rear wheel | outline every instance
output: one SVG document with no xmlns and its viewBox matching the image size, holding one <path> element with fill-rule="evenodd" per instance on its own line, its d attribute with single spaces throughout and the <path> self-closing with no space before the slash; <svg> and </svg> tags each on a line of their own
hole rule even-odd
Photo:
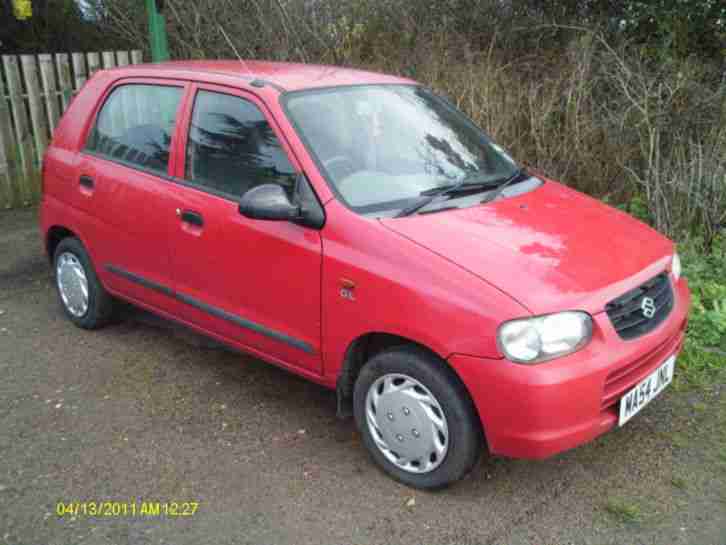
<svg viewBox="0 0 726 545">
<path fill-rule="evenodd" d="M 113 299 L 103 287 L 98 279 L 89 257 L 83 245 L 79 239 L 70 237 L 62 240 L 56 248 L 54 255 L 54 266 L 57 289 L 61 305 L 67 317 L 77 326 L 86 329 L 94 329 L 102 327 L 111 319 L 113 311 Z"/>
<path fill-rule="evenodd" d="M 433 355 L 417 347 L 403 346 L 385 351 L 375 356 L 363 367 L 356 382 L 354 394 L 354 410 L 357 424 L 366 446 L 375 461 L 390 475 L 397 480 L 413 487 L 430 489 L 444 487 L 460 479 L 469 472 L 479 457 L 482 447 L 481 432 L 478 417 L 468 394 L 458 378 L 445 364 Z"/>
</svg>

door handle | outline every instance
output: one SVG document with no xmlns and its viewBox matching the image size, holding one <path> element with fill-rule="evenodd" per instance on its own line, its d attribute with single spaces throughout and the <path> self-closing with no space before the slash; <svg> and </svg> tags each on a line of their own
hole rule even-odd
<svg viewBox="0 0 726 545">
<path fill-rule="evenodd" d="M 203 218 L 199 213 L 189 210 L 185 210 L 181 212 L 181 221 L 199 227 L 203 227 L 204 223 Z"/>
<path fill-rule="evenodd" d="M 89 176 L 85 175 L 81 175 L 79 179 L 79 185 L 85 188 L 89 189 L 93 189 L 94 187 L 94 179 Z"/>
</svg>

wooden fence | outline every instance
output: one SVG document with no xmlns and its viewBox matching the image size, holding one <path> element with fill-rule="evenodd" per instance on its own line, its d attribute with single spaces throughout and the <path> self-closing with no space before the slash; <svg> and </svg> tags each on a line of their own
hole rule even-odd
<svg viewBox="0 0 726 545">
<path fill-rule="evenodd" d="M 0 64 L 0 209 L 29 205 L 37 200 L 40 188 L 39 169 L 43 154 L 61 115 L 74 95 L 94 72 L 100 69 L 142 63 L 142 54 L 140 50 L 127 51 L 107 51 L 100 53 L 70 53 L 27 55 L 3 55 Z"/>
</svg>

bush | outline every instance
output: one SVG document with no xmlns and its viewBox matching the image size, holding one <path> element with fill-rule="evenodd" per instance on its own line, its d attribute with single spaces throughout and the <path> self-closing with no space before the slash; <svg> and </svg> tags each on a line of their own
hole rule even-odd
<svg viewBox="0 0 726 545">
<path fill-rule="evenodd" d="M 696 244 L 686 245 L 683 249 L 684 272 L 689 281 L 692 294 L 692 312 L 690 318 L 690 339 L 700 347 L 712 347 L 722 350 L 726 355 L 726 278 L 723 273 L 726 269 L 726 245 L 722 242 L 715 247 L 710 254 L 705 254 Z"/>
<path fill-rule="evenodd" d="M 692 305 L 685 348 L 679 360 L 678 385 L 687 385 L 704 386 L 714 382 L 726 380 L 726 278 L 723 273 L 726 268 L 726 241 L 719 237 L 714 243 L 711 253 L 706 255 L 701 242 L 696 240 L 680 246 L 679 251 L 682 257 L 684 274 L 688 280 L 692 295 Z"/>
</svg>

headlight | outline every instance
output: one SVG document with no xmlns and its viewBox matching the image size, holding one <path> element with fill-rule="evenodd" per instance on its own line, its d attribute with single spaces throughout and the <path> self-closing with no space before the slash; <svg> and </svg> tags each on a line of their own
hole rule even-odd
<svg viewBox="0 0 726 545">
<path fill-rule="evenodd" d="M 560 313 L 531 318 L 512 320 L 501 325 L 498 332 L 498 344 L 507 358 L 513 361 L 521 363 L 536 363 L 574 352 L 588 343 L 592 335 L 592 318 L 586 312 L 569 311 Z"/>
<path fill-rule="evenodd" d="M 675 252 L 672 259 L 671 270 L 675 280 L 678 281 L 681 275 L 681 263 L 679 255 Z"/>
</svg>

